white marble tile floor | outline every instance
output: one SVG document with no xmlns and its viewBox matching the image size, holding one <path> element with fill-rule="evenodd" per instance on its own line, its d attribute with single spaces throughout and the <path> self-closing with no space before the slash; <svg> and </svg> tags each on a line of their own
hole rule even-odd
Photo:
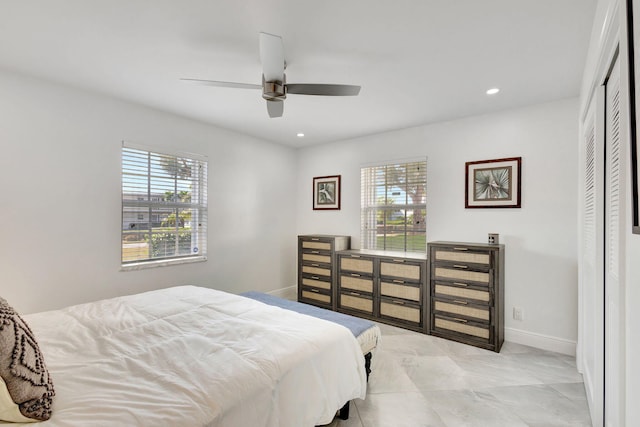
<svg viewBox="0 0 640 427">
<path fill-rule="evenodd" d="M 497 353 L 379 323 L 382 333 L 382 341 L 373 357 L 371 375 L 366 399 L 352 401 L 349 420 L 336 419 L 327 427 L 464 427 L 468 426 L 495 427 L 591 426 L 590 417 L 582 377 L 577 371 L 574 357 L 507 342 L 503 346 L 501 352 Z"/>
</svg>

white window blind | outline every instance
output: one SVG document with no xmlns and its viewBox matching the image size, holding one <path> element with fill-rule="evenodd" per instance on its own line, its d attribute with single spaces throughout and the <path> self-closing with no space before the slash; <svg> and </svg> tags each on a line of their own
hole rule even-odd
<svg viewBox="0 0 640 427">
<path fill-rule="evenodd" d="M 149 262 L 183 260 L 194 258 L 205 258 L 207 250 L 207 162 L 206 157 L 191 154 L 179 155 L 160 153 L 129 144 L 122 144 L 122 266 Z"/>
<path fill-rule="evenodd" d="M 426 252 L 426 160 L 397 163 L 361 168 L 361 245 L 363 249 L 371 249 L 410 252 Z"/>
</svg>

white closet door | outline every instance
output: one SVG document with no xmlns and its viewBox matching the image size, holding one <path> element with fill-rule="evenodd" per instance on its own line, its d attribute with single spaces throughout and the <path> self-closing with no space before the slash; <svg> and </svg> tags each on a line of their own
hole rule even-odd
<svg viewBox="0 0 640 427">
<path fill-rule="evenodd" d="M 604 377 L 604 270 L 602 261 L 604 256 L 604 135 L 605 87 L 600 85 L 596 90 L 584 120 L 581 124 L 581 184 L 582 192 L 580 250 L 581 263 L 579 273 L 580 310 L 579 333 L 580 340 L 579 351 L 579 366 L 582 370 L 593 426 L 603 426 Z"/>
<path fill-rule="evenodd" d="M 605 145 L 606 161 L 605 184 L 605 266 L 605 388 L 605 424 L 612 427 L 624 425 L 624 415 L 622 398 L 625 384 L 624 371 L 624 320 L 620 309 L 622 300 L 620 255 L 621 241 L 621 212 L 624 212 L 622 205 L 624 201 L 622 186 L 623 172 L 622 168 L 624 155 L 621 145 L 620 106 L 620 68 L 618 59 L 613 67 L 606 84 L 606 124 Z"/>
</svg>

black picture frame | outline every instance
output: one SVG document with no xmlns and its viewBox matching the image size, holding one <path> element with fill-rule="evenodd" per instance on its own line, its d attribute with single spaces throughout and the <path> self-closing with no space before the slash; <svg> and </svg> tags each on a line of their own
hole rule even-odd
<svg viewBox="0 0 640 427">
<path fill-rule="evenodd" d="M 341 175 L 335 175 L 331 176 L 313 177 L 313 210 L 340 210 L 341 196 Z"/>
<path fill-rule="evenodd" d="M 467 162 L 465 164 L 465 208 L 521 208 L 521 157 L 507 158 Z"/>
</svg>

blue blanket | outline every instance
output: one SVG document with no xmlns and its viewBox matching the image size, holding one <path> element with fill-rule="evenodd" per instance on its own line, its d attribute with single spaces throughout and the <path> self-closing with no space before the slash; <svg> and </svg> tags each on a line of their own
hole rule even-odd
<svg viewBox="0 0 640 427">
<path fill-rule="evenodd" d="M 345 314 L 332 311 L 306 304 L 283 299 L 281 298 L 259 292 L 251 291 L 240 295 L 271 305 L 294 311 L 303 314 L 330 321 L 346 327 L 351 330 L 354 336 L 357 337 L 366 330 L 375 325 L 373 322 Z"/>
</svg>

